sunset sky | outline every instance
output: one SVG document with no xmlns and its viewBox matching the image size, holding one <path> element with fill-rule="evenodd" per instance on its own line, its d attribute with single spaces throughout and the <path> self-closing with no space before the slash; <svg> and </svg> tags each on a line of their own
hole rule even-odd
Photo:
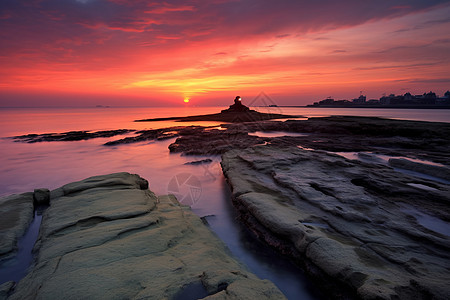
<svg viewBox="0 0 450 300">
<path fill-rule="evenodd" d="M 246 103 L 264 91 L 277 105 L 305 105 L 330 96 L 337 99 L 358 97 L 361 90 L 368 98 L 378 98 L 385 94 L 423 93 L 431 90 L 442 96 L 450 87 L 450 1 L 424 0 L 381 0 L 377 1 L 345 0 L 338 1 L 274 0 L 145 1 L 107 0 L 0 0 L 0 106 L 90 106 L 98 104 L 116 106 L 144 106 L 185 105 L 183 100 L 189 97 L 189 105 L 210 106 L 230 104 L 236 95 L 241 95 Z"/>
</svg>

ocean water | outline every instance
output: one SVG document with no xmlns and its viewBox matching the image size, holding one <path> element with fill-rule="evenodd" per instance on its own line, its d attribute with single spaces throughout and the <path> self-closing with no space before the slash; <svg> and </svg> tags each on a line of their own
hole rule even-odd
<svg viewBox="0 0 450 300">
<path fill-rule="evenodd" d="M 168 147 L 175 139 L 152 142 L 146 142 L 108 147 L 103 143 L 122 137 L 101 138 L 84 141 L 65 142 L 23 143 L 15 142 L 9 137 L 33 133 L 56 133 L 77 130 L 149 129 L 190 125 L 218 126 L 221 122 L 195 122 L 183 123 L 171 121 L 151 122 L 132 122 L 137 119 L 217 113 L 224 107 L 208 107 L 202 108 L 183 107 L 179 108 L 83 108 L 61 109 L 54 108 L 0 109 L 0 196 L 31 191 L 37 188 L 46 188 L 53 189 L 70 182 L 96 175 L 125 171 L 139 174 L 149 181 L 150 189 L 159 195 L 173 193 L 185 204 L 191 205 L 193 212 L 207 220 L 210 227 L 240 261 L 261 278 L 272 280 L 289 299 L 319 299 L 317 289 L 306 279 L 302 272 L 288 261 L 280 258 L 253 238 L 236 220 L 236 215 L 230 200 L 230 192 L 221 171 L 219 156 L 199 157 L 169 153 Z M 391 118 L 430 121 L 450 122 L 450 110 L 373 109 L 286 108 L 282 107 L 255 108 L 263 112 L 273 112 L 307 117 L 337 115 L 379 116 Z M 210 164 L 190 165 L 185 163 L 208 158 L 212 160 Z M 182 184 L 187 177 L 193 185 Z"/>
</svg>

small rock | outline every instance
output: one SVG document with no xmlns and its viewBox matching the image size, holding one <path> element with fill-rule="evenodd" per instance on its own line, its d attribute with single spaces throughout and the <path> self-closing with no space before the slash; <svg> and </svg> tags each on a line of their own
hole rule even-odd
<svg viewBox="0 0 450 300">
<path fill-rule="evenodd" d="M 210 159 L 202 159 L 204 160 L 193 161 L 185 163 L 185 165 L 195 165 L 208 164 L 212 162 L 212 160 Z"/>
<path fill-rule="evenodd" d="M 38 205 L 47 205 L 49 204 L 50 196 L 50 192 L 48 189 L 44 188 L 39 188 L 41 189 L 35 189 L 33 195 L 33 197 L 35 201 Z"/>
</svg>

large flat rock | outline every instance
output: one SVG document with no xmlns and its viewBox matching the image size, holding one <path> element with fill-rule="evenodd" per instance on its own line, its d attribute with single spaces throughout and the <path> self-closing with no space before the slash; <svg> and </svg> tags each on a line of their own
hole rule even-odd
<svg viewBox="0 0 450 300">
<path fill-rule="evenodd" d="M 45 211 L 38 240 L 35 246 L 36 258 L 29 274 L 19 282 L 8 299 L 187 299 L 191 298 L 222 299 L 279 299 L 285 296 L 269 281 L 259 279 L 248 271 L 229 255 L 224 245 L 216 237 L 188 207 L 180 205 L 173 196 L 156 197 L 148 188 L 147 182 L 138 176 L 126 173 L 118 173 L 109 175 L 92 177 L 79 182 L 69 184 L 51 192 L 50 207 Z"/>
<path fill-rule="evenodd" d="M 257 235 L 286 255 L 291 256 L 306 268 L 310 274 L 323 283 L 337 283 L 331 293 L 333 297 L 346 289 L 350 295 L 365 299 L 447 299 L 450 294 L 450 225 L 450 186 L 407 176 L 381 164 L 368 164 L 321 151 L 308 151 L 293 147 L 280 148 L 275 146 L 266 145 L 240 150 L 232 150 L 222 155 L 222 167 L 227 180 L 232 188 L 233 202 L 240 212 L 242 221 Z"/>
<path fill-rule="evenodd" d="M 261 144 L 268 143 L 282 147 L 297 145 L 307 148 L 337 152 L 361 151 L 372 152 L 385 155 L 418 158 L 444 164 L 450 162 L 450 123 L 440 123 L 413 121 L 394 120 L 370 117 L 332 116 L 334 117 L 310 118 L 306 120 L 266 121 L 226 124 L 222 124 L 220 130 L 209 128 L 198 127 L 193 130 L 177 130 L 180 136 L 169 148 L 171 152 L 180 152 L 189 155 L 222 154 L 232 149 L 242 149 Z M 270 132 L 277 131 L 286 132 L 286 136 L 270 137 L 259 137 L 248 134 L 254 132 Z M 117 141 L 117 143 L 128 142 L 128 140 Z M 288 136 L 293 132 L 295 136 Z"/>
</svg>

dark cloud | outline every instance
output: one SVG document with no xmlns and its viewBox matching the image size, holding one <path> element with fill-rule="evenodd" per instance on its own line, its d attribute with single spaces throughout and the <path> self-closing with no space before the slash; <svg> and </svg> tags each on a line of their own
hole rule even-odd
<svg viewBox="0 0 450 300">
<path fill-rule="evenodd" d="M 283 0 L 270 2 L 254 0 L 242 1 L 222 4 L 214 7 L 210 7 L 210 10 L 223 18 L 223 23 L 230 27 L 230 32 L 246 32 L 249 34 L 260 34 L 275 31 L 280 31 L 285 28 L 291 28 L 295 27 L 298 31 L 303 32 L 318 30 L 322 28 L 337 28 L 343 26 L 349 26 L 375 20 L 396 17 L 423 10 L 449 1 L 395 1 L 395 7 L 392 1 L 361 1 L 357 0 L 337 1 L 332 0 L 314 1 L 293 1 Z"/>
<path fill-rule="evenodd" d="M 404 28 L 394 31 L 394 33 L 401 33 L 416 30 L 424 29 L 429 27 L 438 25 L 438 26 L 443 24 L 450 23 L 450 18 L 444 18 L 442 19 L 432 20 L 420 23 L 412 27 L 408 28 Z"/>
<path fill-rule="evenodd" d="M 374 70 L 389 69 L 408 68 L 427 67 L 436 65 L 436 63 L 421 63 L 417 64 L 413 64 L 395 65 L 388 65 L 369 67 L 362 67 L 354 68 L 354 70 Z"/>
<path fill-rule="evenodd" d="M 450 23 L 450 17 L 447 17 L 447 18 L 435 20 L 428 21 L 423 23 L 422 26 L 430 26 L 443 24 L 448 23 Z"/>
<path fill-rule="evenodd" d="M 280 34 L 275 36 L 277 37 L 275 38 L 279 38 L 280 39 L 292 36 L 291 34 Z"/>
<path fill-rule="evenodd" d="M 446 77 L 448 78 L 442 78 L 426 79 L 422 79 L 408 80 L 408 82 L 413 83 L 426 84 L 443 83 L 447 83 L 450 87 L 450 78 Z"/>
<path fill-rule="evenodd" d="M 377 20 L 388 19 L 415 13 L 433 8 L 439 5 L 448 5 L 449 1 L 437 0 L 389 0 L 371 1 L 349 0 L 342 1 L 328 0 L 315 1 L 305 0 L 284 0 L 272 1 L 250 0 L 213 0 L 209 1 L 189 0 L 146 1 L 141 0 L 0 0 L 0 57 L 3 70 L 18 65 L 25 68 L 48 66 L 55 62 L 60 63 L 68 62 L 67 68 L 90 70 L 127 61 L 133 63 L 133 57 L 144 57 L 136 65 L 141 65 L 150 61 L 156 61 L 152 66 L 158 65 L 156 57 L 161 53 L 168 53 L 174 49 L 189 49 L 190 45 L 206 40 L 213 48 L 210 53 L 227 53 L 233 56 L 233 46 L 239 47 L 241 41 L 247 42 L 253 39 L 281 39 L 291 37 L 301 37 L 306 33 L 348 27 Z M 411 52 L 411 57 L 418 57 L 419 48 L 406 48 L 390 48 L 372 55 L 385 59 L 387 55 L 403 52 Z M 439 19 L 423 26 L 446 22 L 448 19 Z M 272 48 L 262 45 L 259 52 L 270 52 Z M 237 61 L 249 56 L 244 53 L 236 57 Z M 337 49 L 332 53 L 343 53 L 343 49 Z M 436 53 L 442 56 L 437 48 L 430 56 Z"/>
<path fill-rule="evenodd" d="M 446 38 L 448 39 L 438 39 L 432 42 L 435 44 L 446 44 L 450 43 L 450 38 Z"/>
<path fill-rule="evenodd" d="M 182 32 L 188 25 L 192 31 L 208 28 L 207 35 L 224 36 L 260 35 L 272 32 L 279 38 L 286 37 L 290 35 L 282 30 L 295 28 L 299 33 L 329 28 L 354 25 L 375 20 L 395 17 L 430 8 L 436 5 L 448 2 L 436 0 L 420 1 L 396 0 L 394 6 L 391 0 L 379 1 L 363 1 L 355 0 L 337 1 L 333 0 L 313 1 L 283 0 L 267 2 L 258 0 L 226 1 L 204 1 L 196 0 L 159 2 L 112 0 L 33 0 L 26 1 L 10 0 L 1 0 L 0 5 L 2 29 L 6 27 L 8 31 L 29 38 L 24 31 L 32 28 L 36 32 L 47 35 L 56 34 L 52 28 L 59 27 L 69 35 L 83 35 L 83 28 L 93 30 L 106 29 L 139 33 L 159 31 L 156 35 L 171 35 Z M 437 20 L 433 22 L 441 22 L 449 20 Z"/>
<path fill-rule="evenodd" d="M 430 44 L 420 44 L 422 45 L 406 46 L 399 46 L 381 50 L 374 53 L 381 54 L 395 53 L 402 52 L 408 52 L 412 50 L 418 49 L 422 50 L 420 49 L 426 48 L 430 46 Z"/>
</svg>

